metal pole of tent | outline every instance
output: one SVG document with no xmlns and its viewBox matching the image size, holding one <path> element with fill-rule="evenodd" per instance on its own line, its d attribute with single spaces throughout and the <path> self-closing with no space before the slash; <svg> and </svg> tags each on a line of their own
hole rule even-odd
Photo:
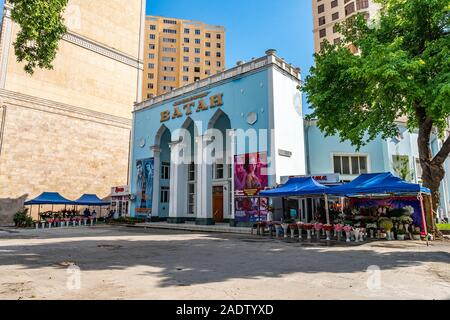
<svg viewBox="0 0 450 320">
<path fill-rule="evenodd" d="M 421 207 L 422 221 L 423 226 L 426 236 L 427 247 L 428 245 L 429 247 L 428 236 L 428 231 L 426 217 L 424 209 L 423 200 L 423 198 L 422 193 L 419 193 L 418 199 L 419 197 Z"/>
<path fill-rule="evenodd" d="M 325 201 L 326 217 L 327 224 L 330 224 L 329 207 L 328 200 L 328 195 L 326 194 L 324 194 Z"/>
</svg>

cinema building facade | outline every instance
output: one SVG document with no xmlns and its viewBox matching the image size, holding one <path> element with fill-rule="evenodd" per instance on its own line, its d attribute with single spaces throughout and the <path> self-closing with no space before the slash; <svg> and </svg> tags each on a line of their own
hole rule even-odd
<svg viewBox="0 0 450 320">
<path fill-rule="evenodd" d="M 280 182 L 283 175 L 306 174 L 302 99 L 299 89 L 300 81 L 300 71 L 276 56 L 274 51 L 269 50 L 264 57 L 240 64 L 234 68 L 138 104 L 134 110 L 130 168 L 131 194 L 130 216 L 151 216 L 153 220 L 166 220 L 170 223 L 181 223 L 194 220 L 197 224 L 212 224 L 220 222 L 230 222 L 233 226 L 249 222 L 267 213 L 267 201 L 257 196 L 259 191 Z"/>
<path fill-rule="evenodd" d="M 194 221 L 199 224 L 211 224 L 228 221 L 232 225 L 247 225 L 258 219 L 264 219 L 267 212 L 267 199 L 259 197 L 259 191 L 286 182 L 286 177 L 312 175 L 322 183 L 332 184 L 351 181 L 363 173 L 391 172 L 411 182 L 421 183 L 421 174 L 417 145 L 417 132 L 409 132 L 405 124 L 399 121 L 399 134 L 396 138 L 383 139 L 380 135 L 357 151 L 347 142 L 342 142 L 339 136 L 325 136 L 318 128 L 316 122 L 304 120 L 302 112 L 302 98 L 300 90 L 300 70 L 293 67 L 269 50 L 264 57 L 241 64 L 234 68 L 136 105 L 133 115 L 133 125 L 130 166 L 130 216 L 150 216 L 155 220 L 166 220 L 171 223 Z M 303 220 L 312 215 L 318 200 L 311 199 L 289 200 L 283 204 L 273 198 L 274 217 L 278 218 L 292 209 L 299 213 Z M 441 185 L 441 198 L 438 216 L 442 219 L 449 217 L 450 186 L 447 174 Z M 430 144 L 435 154 L 443 142 L 434 135 Z M 445 162 L 446 172 L 450 172 L 450 160 Z"/>
</svg>

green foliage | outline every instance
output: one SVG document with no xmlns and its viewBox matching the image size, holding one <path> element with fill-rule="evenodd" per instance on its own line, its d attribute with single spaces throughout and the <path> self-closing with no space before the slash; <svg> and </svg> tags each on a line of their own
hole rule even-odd
<svg viewBox="0 0 450 320">
<path fill-rule="evenodd" d="M 398 132 L 395 120 L 402 116 L 407 117 L 409 128 L 419 127 L 418 110 L 424 112 L 441 132 L 446 126 L 446 120 L 450 115 L 450 49 L 449 26 L 450 8 L 448 0 L 376 0 L 384 6 L 379 20 L 367 24 L 362 14 L 343 23 L 338 27 L 344 38 L 340 44 L 326 44 L 320 53 L 315 55 L 316 66 L 312 68 L 303 87 L 313 111 L 309 118 L 318 120 L 317 126 L 328 135 L 339 134 L 342 140 L 347 140 L 359 148 L 380 135 L 384 138 L 397 136 Z M 355 56 L 349 49 L 347 43 L 353 43 L 361 52 Z"/>
<path fill-rule="evenodd" d="M 409 182 L 413 181 L 414 177 L 414 172 L 410 169 L 409 162 L 409 158 L 408 156 L 404 156 L 396 155 L 395 157 L 394 155 L 393 167 L 394 171 L 397 175 L 399 177 L 404 180 Z"/>
<path fill-rule="evenodd" d="M 439 230 L 450 231 L 450 224 L 437 224 L 437 226 Z"/>
<path fill-rule="evenodd" d="M 33 74 L 36 67 L 49 69 L 53 68 L 52 63 L 56 56 L 59 41 L 67 31 L 62 14 L 67 4 L 68 0 L 8 0 L 13 6 L 11 14 L 12 20 L 19 24 L 21 28 L 14 43 L 16 57 L 19 62 L 26 62 L 24 69 L 28 74 Z"/>
<path fill-rule="evenodd" d="M 387 231 L 388 231 L 392 230 L 393 226 L 394 226 L 392 220 L 390 219 L 385 218 L 381 218 L 379 221 L 379 226 L 383 229 Z"/>
<path fill-rule="evenodd" d="M 28 214 L 28 210 L 29 209 L 25 208 L 21 211 L 17 212 L 14 216 L 13 220 L 15 224 L 16 227 L 21 228 L 32 227 L 33 225 L 33 220 Z"/>
</svg>

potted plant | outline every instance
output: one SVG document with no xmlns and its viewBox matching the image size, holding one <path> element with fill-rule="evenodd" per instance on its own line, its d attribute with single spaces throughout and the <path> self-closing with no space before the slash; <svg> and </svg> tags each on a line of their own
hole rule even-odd
<svg viewBox="0 0 450 320">
<path fill-rule="evenodd" d="M 405 240 L 406 230 L 404 229 L 398 229 L 397 232 L 397 240 L 403 241 Z"/>
<path fill-rule="evenodd" d="M 321 223 L 316 223 L 315 225 L 314 223 L 314 228 L 316 232 L 317 239 L 319 242 L 321 234 L 321 232 L 322 228 L 323 230 L 323 224 Z"/>
<path fill-rule="evenodd" d="M 304 224 L 303 225 L 303 230 L 304 228 L 307 232 L 307 240 L 311 240 L 311 232 L 314 227 L 314 225 L 310 223 L 306 223 Z"/>
<path fill-rule="evenodd" d="M 414 229 L 412 233 L 412 236 L 413 240 L 421 240 L 421 232 L 419 227 L 418 227 L 414 228 Z"/>
<path fill-rule="evenodd" d="M 375 223 L 370 223 L 366 225 L 366 229 L 369 230 L 371 240 L 372 239 L 374 238 L 375 231 L 377 230 L 377 224 Z"/>
<path fill-rule="evenodd" d="M 342 233 L 344 226 L 345 225 L 340 224 L 336 224 L 334 227 L 335 231 L 337 234 L 337 240 L 340 241 L 341 241 Z"/>
<path fill-rule="evenodd" d="M 346 237 L 346 242 L 351 242 L 351 233 L 353 229 L 353 227 L 348 225 L 347 225 L 345 226 L 344 226 L 343 230 L 345 231 Z"/>
<path fill-rule="evenodd" d="M 391 219 L 385 218 L 381 218 L 379 222 L 380 227 L 385 230 L 387 236 L 387 240 L 391 240 L 392 239 L 391 234 L 392 231 L 391 231 L 393 227 L 393 223 Z"/>
<path fill-rule="evenodd" d="M 325 224 L 324 226 L 323 224 L 323 229 L 325 230 L 326 234 L 326 240 L 329 241 L 331 240 L 331 232 L 334 228 L 333 225 L 329 224 Z"/>
<path fill-rule="evenodd" d="M 28 228 L 33 226 L 33 220 L 28 214 L 28 210 L 29 209 L 25 208 L 21 211 L 17 212 L 14 216 L 13 220 L 17 228 Z"/>
</svg>

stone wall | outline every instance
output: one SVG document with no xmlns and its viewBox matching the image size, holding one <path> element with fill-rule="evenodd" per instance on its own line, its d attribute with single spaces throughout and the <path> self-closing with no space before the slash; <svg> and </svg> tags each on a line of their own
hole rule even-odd
<svg viewBox="0 0 450 320">
<path fill-rule="evenodd" d="M 0 226 L 9 226 L 14 225 L 13 220 L 14 214 L 19 211 L 23 209 L 23 204 L 27 196 L 28 195 L 23 195 L 23 196 L 16 198 L 0 198 Z"/>
<path fill-rule="evenodd" d="M 59 104 L 50 101 L 0 90 L 0 104 L 6 107 L 6 113 L 0 159 L 0 198 L 9 198 L 16 199 L 27 193 L 31 199 L 44 191 L 57 192 L 70 199 L 75 199 L 84 193 L 92 193 L 105 198 L 113 185 L 127 185 L 128 152 L 131 124 L 128 119 L 119 118 L 76 108 L 72 106 Z M 10 201 L 6 200 L 1 206 L 5 208 Z M 7 210 L 8 215 L 14 212 Z"/>
</svg>

